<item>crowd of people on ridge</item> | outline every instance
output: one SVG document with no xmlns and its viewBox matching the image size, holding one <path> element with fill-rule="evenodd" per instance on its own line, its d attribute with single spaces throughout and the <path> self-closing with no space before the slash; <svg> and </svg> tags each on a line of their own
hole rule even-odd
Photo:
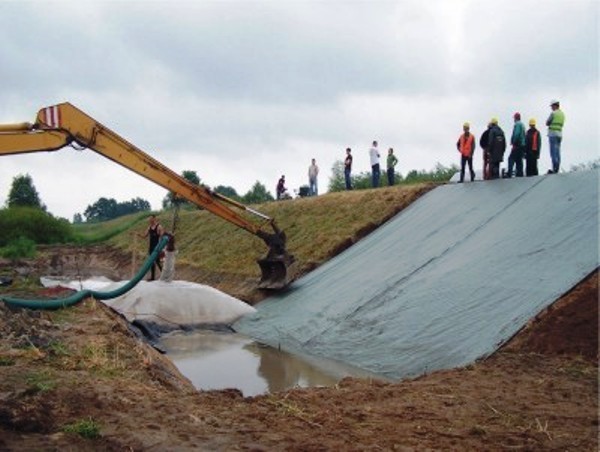
<svg viewBox="0 0 600 452">
<path fill-rule="evenodd" d="M 372 172 L 372 187 L 379 187 L 381 174 L 380 165 L 380 155 L 377 141 L 373 141 L 369 152 L 369 156 Z M 300 196 L 318 196 L 318 180 L 319 168 L 316 163 L 316 159 L 313 158 L 308 169 L 308 189 L 306 193 L 300 192 Z M 398 160 L 394 153 L 394 149 L 390 147 L 388 151 L 386 165 L 386 174 L 389 187 L 395 184 L 395 168 L 398 163 Z M 351 174 L 353 161 L 352 150 L 348 146 L 344 160 L 344 177 L 346 190 L 352 190 Z M 278 200 L 291 198 L 285 186 L 285 175 L 282 175 L 278 181 L 276 188 L 276 195 Z"/>
<path fill-rule="evenodd" d="M 479 144 L 483 151 L 483 180 L 493 179 L 529 176 L 535 176 L 539 175 L 538 164 L 542 143 L 540 131 L 536 127 L 536 118 L 531 118 L 528 122 L 530 128 L 526 131 L 519 112 L 516 112 L 513 116 L 514 123 L 510 140 L 510 151 L 507 163 L 507 169 L 500 171 L 500 165 L 504 160 L 507 143 L 504 132 L 498 124 L 498 119 L 494 117 L 490 121 L 487 128 L 480 137 Z M 552 100 L 550 104 L 552 111 L 546 122 L 548 129 L 548 134 L 552 167 L 547 174 L 556 174 L 560 171 L 561 155 L 562 131 L 565 121 L 565 116 L 560 107 L 560 101 Z M 475 172 L 473 168 L 473 157 L 475 149 L 475 136 L 470 132 L 470 123 L 466 122 L 463 125 L 463 132 L 455 145 L 461 155 L 460 183 L 464 182 L 466 166 L 468 165 L 471 181 L 475 180 Z M 525 160 L 525 174 L 523 170 L 523 160 Z"/>
<path fill-rule="evenodd" d="M 479 144 L 483 151 L 483 180 L 513 177 L 523 177 L 523 160 L 525 160 L 525 176 L 538 176 L 538 160 L 540 156 L 542 141 L 540 132 L 536 127 L 536 119 L 532 118 L 528 120 L 529 128 L 526 132 L 525 127 L 521 121 L 521 114 L 517 111 L 513 116 L 514 122 L 510 141 L 511 149 L 508 159 L 506 171 L 500 172 L 500 164 L 503 162 L 507 144 L 504 132 L 499 126 L 497 117 L 492 118 L 479 140 Z M 163 235 L 167 236 L 168 242 L 164 251 L 151 264 L 149 281 L 156 280 L 156 268 L 160 273 L 160 280 L 167 282 L 173 281 L 176 250 L 174 236 L 163 229 L 156 215 L 150 215 L 148 227 L 139 237 L 148 238 L 148 254 L 151 255 Z M 562 131 L 565 121 L 565 117 L 558 100 L 552 100 L 550 104 L 552 111 L 546 121 L 552 166 L 547 174 L 556 174 L 560 171 L 561 155 Z M 475 172 L 473 168 L 473 156 L 476 148 L 474 136 L 470 129 L 470 124 L 466 121 L 463 125 L 463 132 L 457 141 L 456 146 L 461 156 L 460 183 L 464 182 L 465 170 L 468 165 L 471 181 L 475 181 Z M 373 141 L 369 151 L 373 188 L 380 186 L 380 155 L 377 141 Z M 317 196 L 319 167 L 313 157 L 308 170 L 308 188 L 306 196 Z M 399 163 L 391 146 L 388 150 L 386 165 L 388 186 L 395 185 L 395 167 Z M 352 151 L 348 146 L 344 161 L 345 190 L 352 190 L 351 172 L 353 160 Z M 277 184 L 276 191 L 278 200 L 291 198 L 285 186 L 285 175 L 282 175 Z"/>
<path fill-rule="evenodd" d="M 500 126 L 496 117 L 492 118 L 479 140 L 479 144 L 483 151 L 483 180 L 514 177 L 535 176 L 539 175 L 538 164 L 542 145 L 541 132 L 536 128 L 537 122 L 534 117 L 528 120 L 529 129 L 526 131 L 519 112 L 513 115 L 514 122 L 510 142 L 510 150 L 506 169 L 500 170 L 500 166 L 503 161 L 507 146 L 507 142 L 504 132 Z M 548 133 L 552 167 L 547 174 L 556 174 L 560 171 L 561 155 L 562 131 L 565 121 L 565 117 L 558 100 L 552 100 L 550 104 L 552 111 L 546 122 Z M 470 129 L 470 122 L 464 122 L 463 131 L 456 144 L 457 149 L 461 156 L 459 184 L 464 182 L 466 167 L 468 166 L 471 181 L 475 180 L 476 175 L 473 166 L 473 158 L 476 147 L 476 139 Z M 381 171 L 380 164 L 380 154 L 377 141 L 373 141 L 369 151 L 371 170 L 371 183 L 374 188 L 380 186 Z M 299 192 L 301 196 L 318 196 L 318 185 L 317 181 L 319 170 L 314 157 L 308 169 L 308 190 Z M 387 153 L 386 170 L 388 186 L 395 185 L 395 168 L 398 161 L 391 146 Z M 346 191 L 353 189 L 351 176 L 353 160 L 352 151 L 348 146 L 344 161 L 344 178 Z M 285 184 L 285 175 L 281 175 L 276 188 L 277 199 L 290 199 Z M 525 159 L 525 172 L 523 165 Z"/>
</svg>

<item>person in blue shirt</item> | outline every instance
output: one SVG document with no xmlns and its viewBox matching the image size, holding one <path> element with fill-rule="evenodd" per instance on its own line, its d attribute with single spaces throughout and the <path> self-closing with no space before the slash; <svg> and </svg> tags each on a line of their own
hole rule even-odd
<svg viewBox="0 0 600 452">
<path fill-rule="evenodd" d="M 516 165 L 516 177 L 523 177 L 523 163 L 525 144 L 525 128 L 521 120 L 521 116 L 519 112 L 514 114 L 514 123 L 511 138 L 511 152 L 508 159 L 508 169 L 505 177 L 509 178 L 512 177 L 514 168 Z"/>
</svg>

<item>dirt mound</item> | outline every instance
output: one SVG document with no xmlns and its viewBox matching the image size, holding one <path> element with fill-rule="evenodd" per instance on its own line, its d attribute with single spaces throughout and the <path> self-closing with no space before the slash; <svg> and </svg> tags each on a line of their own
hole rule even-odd
<svg viewBox="0 0 600 452">
<path fill-rule="evenodd" d="M 69 309 L 42 312 L 9 308 L 0 302 L 0 450 L 320 450 L 597 450 L 598 444 L 598 339 L 598 271 L 537 317 L 501 351 L 487 359 L 461 369 L 442 371 L 393 384 L 374 380 L 345 379 L 331 388 L 298 389 L 245 399 L 236 389 L 220 391 L 196 391 L 171 363 L 139 338 L 124 319 L 102 304 L 89 299 Z M 131 263 L 106 249 L 100 257 L 93 257 L 96 266 L 106 266 L 119 274 Z M 28 268 L 46 270 L 49 264 L 40 262 Z M 11 288 L 1 287 L 0 295 Z"/>
<path fill-rule="evenodd" d="M 578 355 L 595 361 L 598 357 L 598 312 L 599 290 L 599 271 L 597 269 L 558 301 L 543 311 L 528 323 L 506 346 L 507 350 L 539 353 L 549 355 Z"/>
<path fill-rule="evenodd" d="M 107 245 L 82 246 L 70 245 L 38 245 L 38 255 L 33 259 L 22 259 L 15 261 L 0 258 L 0 271 L 13 275 L 15 279 L 28 277 L 37 279 L 41 276 L 58 276 L 76 279 L 102 275 L 110 279 L 117 280 L 128 278 L 133 274 L 132 263 L 131 254 Z"/>
</svg>

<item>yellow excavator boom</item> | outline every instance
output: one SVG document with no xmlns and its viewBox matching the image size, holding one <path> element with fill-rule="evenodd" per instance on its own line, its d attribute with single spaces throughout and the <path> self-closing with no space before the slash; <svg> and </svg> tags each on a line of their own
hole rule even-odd
<svg viewBox="0 0 600 452">
<path fill-rule="evenodd" d="M 88 148 L 163 187 L 177 196 L 205 209 L 227 221 L 261 238 L 269 248 L 268 254 L 262 259 L 258 260 L 262 273 L 259 288 L 280 289 L 288 284 L 288 268 L 295 259 L 286 251 L 286 235 L 276 225 L 274 219 L 211 190 L 206 187 L 193 184 L 69 103 L 63 103 L 41 109 L 37 115 L 35 123 L 27 123 L 0 125 L 0 155 L 6 155 L 59 150 L 68 145 L 81 149 Z M 230 206 L 248 212 L 260 218 L 260 225 L 249 221 Z"/>
</svg>

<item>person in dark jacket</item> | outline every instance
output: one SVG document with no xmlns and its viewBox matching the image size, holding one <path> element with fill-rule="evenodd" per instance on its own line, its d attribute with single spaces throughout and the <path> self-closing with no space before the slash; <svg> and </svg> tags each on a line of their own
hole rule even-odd
<svg viewBox="0 0 600 452">
<path fill-rule="evenodd" d="M 538 176 L 538 160 L 540 156 L 541 146 L 542 142 L 540 133 L 536 126 L 536 120 L 533 118 L 529 120 L 529 128 L 526 134 L 525 154 L 526 162 L 526 176 Z"/>
<path fill-rule="evenodd" d="M 278 181 L 276 188 L 276 199 L 278 200 L 283 199 L 285 198 L 285 194 L 287 190 L 285 186 L 285 175 L 282 175 Z"/>
<path fill-rule="evenodd" d="M 351 174 L 352 164 L 353 158 L 351 152 L 351 148 L 347 148 L 346 151 L 346 156 L 344 162 L 344 168 L 345 184 L 346 190 L 350 190 L 352 189 L 351 178 Z"/>
<path fill-rule="evenodd" d="M 489 130 L 491 126 L 491 123 L 488 123 L 486 130 L 482 134 L 480 138 L 479 144 L 482 149 L 483 153 L 483 179 L 488 181 L 491 177 L 488 147 L 489 139 Z"/>
<path fill-rule="evenodd" d="M 502 129 L 499 127 L 497 118 L 494 118 L 490 121 L 491 125 L 489 130 L 488 147 L 488 151 L 490 158 L 490 165 L 491 179 L 498 179 L 500 176 L 500 164 L 503 160 L 506 147 L 506 142 L 505 135 Z"/>
</svg>

